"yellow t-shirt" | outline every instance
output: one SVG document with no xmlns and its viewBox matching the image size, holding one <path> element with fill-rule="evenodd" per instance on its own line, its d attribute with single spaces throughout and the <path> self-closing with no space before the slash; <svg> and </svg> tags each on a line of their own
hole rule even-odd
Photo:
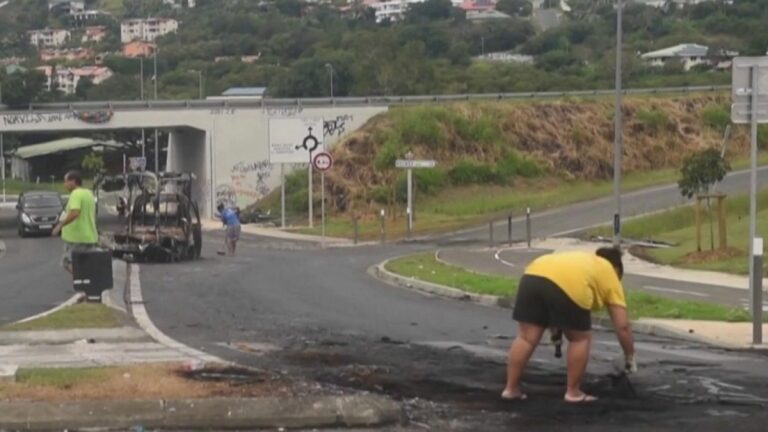
<svg viewBox="0 0 768 432">
<path fill-rule="evenodd" d="M 588 310 L 599 310 L 609 305 L 622 306 L 626 307 L 625 295 L 620 281 L 611 263 L 607 260 L 592 253 L 584 252 L 566 252 L 541 256 L 533 261 L 526 269 L 525 273 L 546 278 L 558 285 L 577 305 Z"/>
</svg>

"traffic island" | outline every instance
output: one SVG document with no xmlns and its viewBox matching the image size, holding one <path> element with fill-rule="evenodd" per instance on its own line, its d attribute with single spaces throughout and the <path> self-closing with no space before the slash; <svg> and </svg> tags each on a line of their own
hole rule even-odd
<svg viewBox="0 0 768 432">
<path fill-rule="evenodd" d="M 146 428 L 200 429 L 275 428 L 364 427 L 398 422 L 402 419 L 399 405 L 386 398 L 370 395 L 333 396 L 313 395 L 308 388 L 277 375 L 258 370 L 227 365 L 180 364 L 176 363 L 104 368 L 49 369 L 23 369 L 18 374 L 18 381 L 14 383 L 0 382 L 0 429 L 33 430 L 100 428 L 129 428 L 139 426 Z"/>
<path fill-rule="evenodd" d="M 683 339 L 730 349 L 739 348 L 764 348 L 749 344 L 751 332 L 750 315 L 746 310 L 706 302 L 675 300 L 652 294 L 637 291 L 627 286 L 626 293 L 630 313 L 633 318 L 633 328 L 636 332 L 658 336 Z M 368 272 L 373 276 L 388 283 L 426 293 L 498 307 L 513 308 L 518 282 L 518 278 L 479 273 L 438 260 L 436 251 L 392 259 L 372 267 Z M 594 323 L 608 327 L 612 326 L 609 317 L 597 313 L 593 318 Z M 713 321 L 724 326 L 712 325 Z"/>
</svg>

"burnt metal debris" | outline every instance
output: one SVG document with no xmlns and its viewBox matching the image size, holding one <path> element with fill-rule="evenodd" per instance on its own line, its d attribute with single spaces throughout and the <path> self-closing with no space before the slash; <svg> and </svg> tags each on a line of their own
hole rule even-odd
<svg viewBox="0 0 768 432">
<path fill-rule="evenodd" d="M 98 177 L 94 189 L 98 197 L 99 191 L 108 192 L 128 191 L 127 203 L 128 213 L 121 228 L 107 234 L 114 257 L 129 260 L 160 262 L 173 262 L 198 259 L 201 255 L 202 245 L 202 235 L 200 215 L 198 204 L 192 197 L 192 182 L 197 178 L 191 173 L 164 173 L 137 172 L 120 175 Z"/>
</svg>

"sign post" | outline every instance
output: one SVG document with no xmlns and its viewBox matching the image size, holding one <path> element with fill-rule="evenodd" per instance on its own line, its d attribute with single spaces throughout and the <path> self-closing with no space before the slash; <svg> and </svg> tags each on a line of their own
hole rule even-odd
<svg viewBox="0 0 768 432">
<path fill-rule="evenodd" d="M 757 146 L 758 124 L 768 122 L 768 65 L 768 57 L 736 57 L 733 62 L 732 83 L 732 98 L 733 102 L 731 118 L 734 123 L 749 123 L 751 127 L 750 201 L 749 248 L 750 252 L 749 261 L 751 297 L 753 321 L 753 344 L 762 344 L 762 252 L 763 248 L 762 239 L 757 238 L 756 218 L 757 208 Z"/>
<path fill-rule="evenodd" d="M 5 163 L 3 134 L 0 132 L 0 172 L 2 179 L 2 202 L 5 203 L 7 199 L 6 190 L 6 176 L 5 169 L 6 163 Z"/>
<path fill-rule="evenodd" d="M 308 164 L 308 202 L 309 226 L 313 228 L 313 183 L 313 155 L 324 150 L 322 130 L 324 122 L 322 118 L 299 118 L 287 117 L 285 118 L 269 118 L 268 123 L 268 135 L 271 163 L 292 164 Z M 284 195 L 284 176 L 281 194 L 282 213 L 285 214 Z M 285 224 L 283 215 L 282 223 Z"/>
<path fill-rule="evenodd" d="M 406 154 L 406 159 L 400 159 L 396 160 L 396 168 L 407 169 L 407 206 L 406 210 L 407 216 L 407 232 L 409 237 L 412 233 L 413 229 L 413 216 L 414 212 L 413 201 L 413 178 L 412 169 L 428 168 L 434 168 L 437 164 L 437 162 L 433 160 L 413 160 L 414 155 L 411 151 Z"/>
<path fill-rule="evenodd" d="M 321 152 L 314 156 L 312 166 L 321 173 L 321 247 L 325 248 L 325 172 L 331 169 L 333 165 L 333 159 L 331 154 L 326 152 Z"/>
</svg>

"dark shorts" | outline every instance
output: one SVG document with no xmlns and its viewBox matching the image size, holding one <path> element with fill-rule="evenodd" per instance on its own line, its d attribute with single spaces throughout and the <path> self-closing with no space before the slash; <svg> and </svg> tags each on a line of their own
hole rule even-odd
<svg viewBox="0 0 768 432">
<path fill-rule="evenodd" d="M 521 279 L 513 313 L 513 319 L 520 322 L 533 324 L 543 327 L 555 327 L 566 330 L 587 331 L 591 329 L 591 314 L 589 310 L 582 308 L 572 301 L 565 292 L 549 279 L 537 276 L 524 275 Z"/>
</svg>

